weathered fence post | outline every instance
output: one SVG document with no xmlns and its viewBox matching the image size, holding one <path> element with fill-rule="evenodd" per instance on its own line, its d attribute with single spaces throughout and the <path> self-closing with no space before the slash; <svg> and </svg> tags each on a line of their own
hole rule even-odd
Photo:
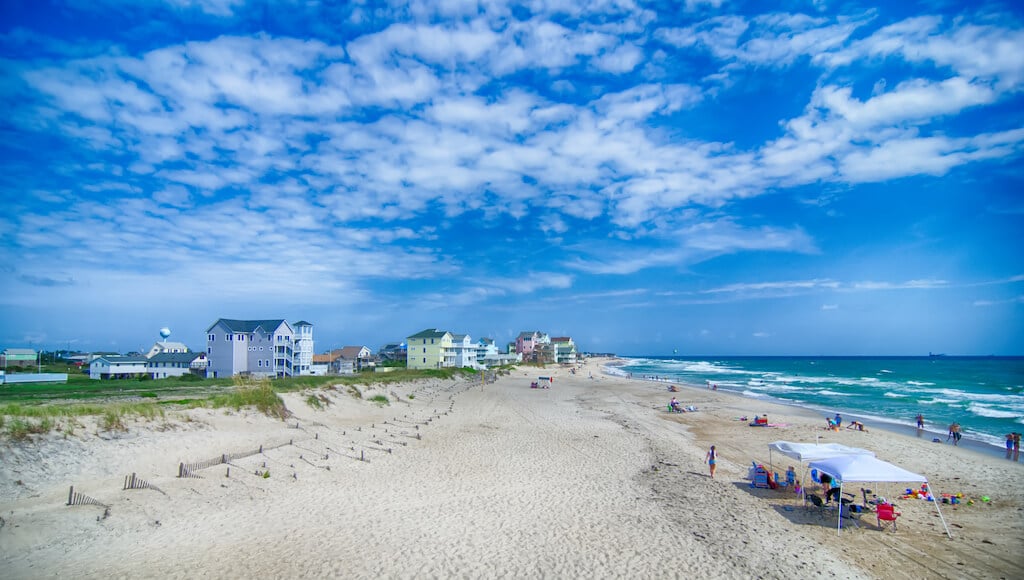
<svg viewBox="0 0 1024 580">
<path fill-rule="evenodd" d="M 74 494 L 74 490 L 73 486 L 70 486 L 69 490 L 69 494 L 68 501 L 67 505 L 72 505 L 73 496 Z"/>
</svg>

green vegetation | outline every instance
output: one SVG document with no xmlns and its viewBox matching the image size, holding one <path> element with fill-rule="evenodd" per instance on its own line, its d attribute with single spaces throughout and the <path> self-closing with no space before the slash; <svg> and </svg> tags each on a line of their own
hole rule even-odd
<svg viewBox="0 0 1024 580">
<path fill-rule="evenodd" d="M 82 424 L 77 417 L 96 417 L 103 430 L 127 430 L 127 421 L 134 419 L 156 420 L 165 418 L 166 411 L 196 408 L 228 408 L 239 410 L 244 407 L 253 407 L 266 414 L 283 420 L 290 414 L 277 393 L 322 389 L 339 389 L 358 399 L 363 399 L 364 389 L 427 379 L 451 379 L 458 376 L 474 378 L 479 372 L 471 369 L 435 369 L 425 370 L 403 369 L 385 373 L 362 373 L 358 375 L 297 377 L 257 381 L 249 379 L 205 379 L 191 375 L 153 380 L 93 380 L 73 367 L 59 363 L 43 365 L 43 372 L 68 372 L 68 383 L 18 384 L 0 386 L 0 432 L 19 440 L 56 430 L 71 436 Z M 304 399 L 311 406 L 320 410 L 331 400 L 323 394 L 313 394 Z M 376 395 L 368 400 L 381 405 L 391 404 L 387 395 Z"/>
<path fill-rule="evenodd" d="M 388 397 L 384 395 L 374 395 L 376 396 L 370 397 L 369 401 L 376 403 L 379 405 L 389 405 L 390 401 Z"/>
<path fill-rule="evenodd" d="M 283 402 L 271 385 L 269 380 L 263 380 L 255 384 L 244 384 L 235 391 L 211 397 L 210 401 L 213 408 L 229 407 L 238 410 L 244 407 L 254 407 L 266 415 L 284 420 L 289 414 Z"/>
<path fill-rule="evenodd" d="M 24 440 L 33 434 L 40 434 L 47 433 L 53 429 L 53 421 L 48 418 L 44 418 L 38 421 L 34 421 L 18 417 L 12 419 L 6 426 L 6 432 L 13 440 Z"/>
<path fill-rule="evenodd" d="M 322 410 L 332 402 L 326 395 L 320 394 L 311 394 L 306 397 L 307 404 L 311 407 L 318 410 Z"/>
</svg>

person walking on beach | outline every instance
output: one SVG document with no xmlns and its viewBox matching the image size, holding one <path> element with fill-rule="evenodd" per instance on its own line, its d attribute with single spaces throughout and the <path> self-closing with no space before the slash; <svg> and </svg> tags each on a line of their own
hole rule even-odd
<svg viewBox="0 0 1024 580">
<path fill-rule="evenodd" d="M 705 463 L 709 465 L 710 476 L 713 480 L 716 470 L 717 456 L 716 447 L 712 445 L 706 455 Z"/>
<path fill-rule="evenodd" d="M 1009 433 L 1004 437 L 1006 437 L 1005 446 L 1005 458 L 1009 460 L 1012 458 L 1013 447 L 1014 437 L 1014 433 Z"/>
<path fill-rule="evenodd" d="M 1019 462 L 1020 447 L 1020 443 L 1021 435 L 1018 431 L 1013 434 L 1013 462 Z"/>
<path fill-rule="evenodd" d="M 952 437 L 954 446 L 958 446 L 958 443 L 962 436 L 962 429 L 959 423 L 955 422 L 950 425 L 949 430 L 949 436 Z"/>
</svg>

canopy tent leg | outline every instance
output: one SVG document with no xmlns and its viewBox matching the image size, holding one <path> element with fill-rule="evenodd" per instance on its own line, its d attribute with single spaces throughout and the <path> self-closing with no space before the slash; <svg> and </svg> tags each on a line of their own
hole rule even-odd
<svg viewBox="0 0 1024 580">
<path fill-rule="evenodd" d="M 839 537 L 841 529 L 842 511 L 843 481 L 840 484 L 840 492 L 838 498 L 839 507 L 838 511 L 837 524 L 837 535 Z"/>
<path fill-rule="evenodd" d="M 932 488 L 929 482 L 929 492 L 932 496 L 932 503 L 934 503 L 938 514 L 948 537 L 953 540 L 953 537 L 949 529 L 941 512 L 939 505 L 941 502 L 941 494 L 937 494 L 935 490 Z"/>
</svg>

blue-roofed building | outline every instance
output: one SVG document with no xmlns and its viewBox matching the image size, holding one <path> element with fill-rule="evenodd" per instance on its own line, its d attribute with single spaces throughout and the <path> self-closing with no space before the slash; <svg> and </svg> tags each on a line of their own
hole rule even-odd
<svg viewBox="0 0 1024 580">
<path fill-rule="evenodd" d="M 207 356 L 209 360 L 208 376 L 212 378 L 246 375 L 257 377 L 285 377 L 303 374 L 303 364 L 306 368 L 306 375 L 311 372 L 313 348 L 312 324 L 302 321 L 293 325 L 282 319 L 248 320 L 227 319 L 221 318 L 207 329 Z"/>
</svg>

